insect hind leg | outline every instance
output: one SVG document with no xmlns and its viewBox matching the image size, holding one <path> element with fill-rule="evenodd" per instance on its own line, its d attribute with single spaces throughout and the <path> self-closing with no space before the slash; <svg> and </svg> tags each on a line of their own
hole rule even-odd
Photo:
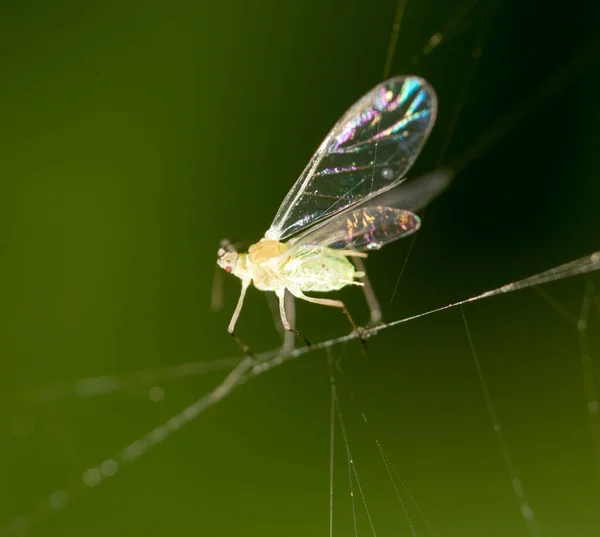
<svg viewBox="0 0 600 537">
<path fill-rule="evenodd" d="M 366 349 L 366 341 L 358 326 L 353 319 L 343 301 L 332 299 L 311 297 L 304 295 L 300 290 L 292 290 L 292 294 L 296 297 L 309 302 L 326 306 L 335 307 L 341 309 L 347 318 L 356 334 L 359 338 L 364 349 Z"/>
<path fill-rule="evenodd" d="M 369 278 L 367 274 L 365 265 L 363 261 L 360 257 L 352 257 L 351 260 L 358 270 L 362 273 L 363 285 L 362 286 L 370 312 L 370 317 L 369 326 L 375 326 L 382 322 L 382 313 L 380 305 L 375 294 Z"/>
</svg>

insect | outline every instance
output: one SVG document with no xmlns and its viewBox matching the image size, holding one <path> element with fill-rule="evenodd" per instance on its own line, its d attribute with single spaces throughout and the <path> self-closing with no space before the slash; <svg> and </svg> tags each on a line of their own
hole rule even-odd
<svg viewBox="0 0 600 537">
<path fill-rule="evenodd" d="M 234 332 L 248 287 L 252 284 L 260 290 L 274 292 L 279 299 L 279 313 L 284 328 L 310 343 L 287 321 L 285 292 L 305 301 L 341 309 L 359 336 L 360 331 L 343 302 L 339 300 L 309 296 L 304 293 L 335 291 L 350 285 L 363 286 L 365 275 L 361 259 L 367 256 L 367 251 L 377 250 L 391 242 L 416 232 L 420 226 L 420 218 L 408 209 L 373 204 L 371 199 L 399 185 L 422 149 L 435 121 L 437 109 L 437 99 L 434 91 L 426 81 L 416 76 L 400 76 L 384 81 L 367 93 L 346 112 L 327 135 L 282 203 L 270 227 L 261 240 L 249 248 L 247 253 L 238 253 L 229 243 L 223 243 L 218 253 L 217 265 L 241 279 L 242 287 L 238 302 L 228 327 L 228 332 L 246 353 L 251 354 L 249 349 Z"/>
</svg>

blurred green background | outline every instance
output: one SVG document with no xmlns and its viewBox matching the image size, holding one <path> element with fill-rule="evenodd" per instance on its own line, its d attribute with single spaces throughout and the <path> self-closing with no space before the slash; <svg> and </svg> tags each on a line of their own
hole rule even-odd
<svg viewBox="0 0 600 537">
<path fill-rule="evenodd" d="M 165 382 L 128 382 L 130 372 L 240 355 L 225 331 L 239 291 L 239 280 L 226 278 L 224 311 L 214 314 L 209 307 L 219 239 L 258 240 L 267 228 L 280 202 L 327 131 L 346 108 L 381 79 L 395 14 L 395 1 L 197 2 L 20 2 L 0 7 L 2 78 L 0 85 L 0 354 L 0 535 L 58 536 L 315 536 L 328 534 L 329 390 L 326 355 L 315 352 L 257 378 L 91 491 L 81 483 L 82 472 L 113 456 L 216 385 L 226 371 Z M 459 174 L 451 189 L 428 209 L 393 302 L 389 303 L 411 241 L 399 242 L 370 257 L 367 265 L 387 321 L 422 312 L 545 270 L 600 249 L 599 173 L 600 71 L 596 5 L 574 2 L 554 11 L 535 2 L 408 1 L 391 73 L 409 72 L 426 77 L 439 94 L 439 121 L 414 173 L 423 172 L 461 156 L 499 122 L 510 122 L 515 110 L 525 110 L 517 126 Z M 377 535 L 411 535 L 373 439 L 379 440 L 439 536 L 531 536 L 521 515 L 478 381 L 460 311 L 451 309 L 386 331 L 371 341 L 368 357 L 361 356 L 357 344 L 333 349 L 343 359 L 340 398 L 355 463 Z M 596 536 L 600 534 L 600 447 L 592 443 L 600 425 L 586 410 L 579 335 L 570 319 L 531 290 L 473 303 L 464 309 L 515 466 L 544 536 Z M 280 344 L 264 296 L 251 288 L 239 324 L 239 334 L 258 352 Z M 340 312 L 301 303 L 297 326 L 315 342 L 349 331 Z M 334 535 L 354 535 L 344 447 L 337 431 Z M 597 274 L 542 286 L 542 290 L 577 318 L 587 284 L 600 284 Z M 127 389 L 93 397 L 77 395 L 77 378 L 116 376 Z M 597 376 L 600 357 L 599 293 L 584 335 Z M 360 292 L 354 288 L 340 293 L 360 323 L 369 318 Z M 48 495 L 59 488 L 70 492 L 70 502 L 58 513 L 48 505 Z M 430 37 L 441 30 L 447 39 L 429 54 L 421 54 Z M 356 495 L 360 535 L 370 534 L 367 518 Z M 148 392 L 158 384 L 165 398 L 154 403 Z M 413 511 L 417 535 L 431 535 Z"/>
</svg>

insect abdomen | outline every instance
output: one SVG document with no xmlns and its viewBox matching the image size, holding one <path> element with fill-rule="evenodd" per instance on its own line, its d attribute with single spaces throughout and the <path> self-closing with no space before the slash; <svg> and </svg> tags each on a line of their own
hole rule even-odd
<svg viewBox="0 0 600 537">
<path fill-rule="evenodd" d="M 346 257 L 321 251 L 319 255 L 310 256 L 304 259 L 295 259 L 289 264 L 294 266 L 286 275 L 286 279 L 301 291 L 331 291 L 338 290 L 353 283 L 355 276 L 358 276 L 353 265 Z"/>
</svg>

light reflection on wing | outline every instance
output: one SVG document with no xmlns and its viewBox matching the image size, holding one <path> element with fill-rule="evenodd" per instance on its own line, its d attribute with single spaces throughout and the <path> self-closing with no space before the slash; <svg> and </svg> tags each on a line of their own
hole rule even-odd
<svg viewBox="0 0 600 537">
<path fill-rule="evenodd" d="M 381 249 L 384 245 L 416 232 L 419 228 L 421 222 L 418 216 L 407 210 L 381 206 L 374 206 L 360 208 L 335 217 L 319 226 L 307 231 L 296 240 L 285 254 L 296 255 L 301 253 L 302 249 L 318 246 L 325 246 L 337 250 L 351 250 L 359 252 Z"/>
<path fill-rule="evenodd" d="M 322 143 L 295 184 L 282 203 L 270 228 L 265 237 L 271 239 L 283 240 L 320 221 L 359 202 L 363 202 L 399 184 L 423 147 L 435 120 L 437 108 L 437 100 L 433 89 L 422 78 L 411 76 L 399 76 L 381 83 L 355 103 L 337 123 Z"/>
</svg>

